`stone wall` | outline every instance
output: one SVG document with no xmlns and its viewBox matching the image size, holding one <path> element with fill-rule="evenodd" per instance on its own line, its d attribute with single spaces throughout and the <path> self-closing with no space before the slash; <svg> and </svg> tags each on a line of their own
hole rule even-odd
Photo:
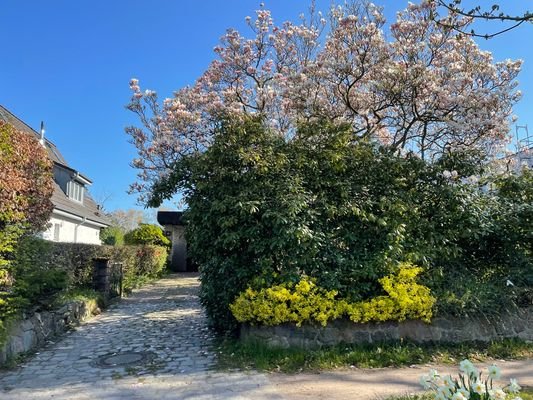
<svg viewBox="0 0 533 400">
<path fill-rule="evenodd" d="M 0 348 L 0 366 L 20 354 L 34 350 L 44 345 L 48 340 L 87 319 L 91 316 L 100 312 L 97 306 L 92 303 L 87 303 L 80 301 L 76 301 L 67 304 L 57 310 L 51 311 L 37 312 L 32 315 L 13 323 L 8 332 L 6 341 Z"/>
<path fill-rule="evenodd" d="M 309 325 L 300 327 L 290 324 L 269 327 L 265 326 L 253 326 L 243 325 L 241 329 L 241 338 L 245 340 L 250 339 L 264 342 L 273 347 L 294 347 L 313 348 L 333 345 L 341 343 L 367 343 L 398 340 L 403 339 L 420 343 L 429 342 L 446 342 L 487 341 L 506 338 L 518 338 L 528 341 L 533 341 L 533 306 L 490 320 L 481 316 L 469 318 L 435 318 L 430 325 L 420 321 L 390 322 L 382 323 L 356 324 L 347 320 L 339 320 L 330 322 L 326 327 Z"/>
</svg>

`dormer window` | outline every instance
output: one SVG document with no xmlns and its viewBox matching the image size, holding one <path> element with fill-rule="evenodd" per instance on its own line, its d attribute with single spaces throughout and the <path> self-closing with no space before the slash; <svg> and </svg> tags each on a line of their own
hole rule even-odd
<svg viewBox="0 0 533 400">
<path fill-rule="evenodd" d="M 75 181 L 72 180 L 67 183 L 67 194 L 70 199 L 77 201 L 81 203 L 83 202 L 84 192 L 84 186 L 81 184 Z"/>
</svg>

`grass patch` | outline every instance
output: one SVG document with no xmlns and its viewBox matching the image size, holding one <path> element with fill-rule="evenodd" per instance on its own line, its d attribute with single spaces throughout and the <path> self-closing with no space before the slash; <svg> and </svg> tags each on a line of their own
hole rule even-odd
<svg viewBox="0 0 533 400">
<path fill-rule="evenodd" d="M 434 400 L 434 396 L 430 394 L 426 394 L 422 395 L 413 395 L 395 396 L 387 398 L 386 400 Z M 533 400 L 533 389 L 523 389 L 520 394 L 520 398 L 523 400 Z M 512 399 L 516 397 L 516 395 L 511 395 L 507 398 Z"/>
<path fill-rule="evenodd" d="M 487 343 L 476 342 L 457 344 L 426 344 L 422 345 L 409 342 L 399 342 L 376 344 L 364 344 L 342 345 L 311 350 L 307 350 L 296 348 L 271 348 L 260 342 L 250 341 L 244 342 L 234 339 L 221 339 L 218 345 L 218 367 L 223 370 L 233 369 L 288 372 L 315 371 L 349 367 L 368 368 L 397 367 L 428 363 L 455 364 L 466 358 L 476 362 L 486 361 L 496 359 L 520 359 L 533 357 L 533 344 L 516 339 L 509 339 Z"/>
<path fill-rule="evenodd" d="M 102 307 L 104 304 L 104 300 L 101 294 L 91 289 L 78 289 L 80 288 L 66 291 L 59 294 L 54 301 L 53 308 L 60 307 L 67 303 L 75 301 L 81 301 L 91 306 L 95 306 Z"/>
</svg>

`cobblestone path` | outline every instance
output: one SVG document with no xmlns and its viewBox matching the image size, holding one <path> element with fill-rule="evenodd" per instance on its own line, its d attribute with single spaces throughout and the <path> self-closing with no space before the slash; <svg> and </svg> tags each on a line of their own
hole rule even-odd
<svg viewBox="0 0 533 400">
<path fill-rule="evenodd" d="M 264 375 L 239 373 L 225 374 L 214 371 L 215 355 L 213 348 L 213 338 L 207 327 L 205 317 L 197 297 L 198 281 L 194 274 L 175 274 L 136 291 L 132 295 L 44 349 L 14 371 L 0 373 L 0 399 L 10 400 L 53 399 L 57 400 L 114 399 L 126 400 L 151 399 L 245 399 L 256 398 L 275 399 L 280 397 L 266 389 L 268 382 Z M 140 366 L 134 363 L 142 355 L 147 360 Z M 132 360 L 130 365 L 122 364 Z"/>
</svg>

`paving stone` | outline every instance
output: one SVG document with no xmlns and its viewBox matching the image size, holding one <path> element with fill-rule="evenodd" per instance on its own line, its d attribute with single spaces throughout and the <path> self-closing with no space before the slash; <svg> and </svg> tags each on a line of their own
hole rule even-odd
<svg viewBox="0 0 533 400">
<path fill-rule="evenodd" d="M 94 399 L 217 398 L 215 394 L 209 395 L 205 385 L 215 361 L 213 347 L 214 336 L 207 327 L 206 318 L 197 295 L 199 285 L 197 277 L 191 274 L 176 274 L 140 289 L 110 308 L 103 314 L 92 319 L 67 336 L 41 350 L 38 355 L 13 371 L 0 373 L 0 398 L 5 399 L 82 399 Z M 141 352 L 150 351 L 155 354 L 155 359 L 147 364 L 101 368 L 96 364 L 98 357 L 124 352 Z M 239 377 L 247 389 L 255 380 L 265 378 Z M 235 390 L 233 383 L 223 390 Z M 186 392 L 177 389 L 188 387 Z M 221 380 L 217 385 L 223 385 L 225 380 Z"/>
</svg>

